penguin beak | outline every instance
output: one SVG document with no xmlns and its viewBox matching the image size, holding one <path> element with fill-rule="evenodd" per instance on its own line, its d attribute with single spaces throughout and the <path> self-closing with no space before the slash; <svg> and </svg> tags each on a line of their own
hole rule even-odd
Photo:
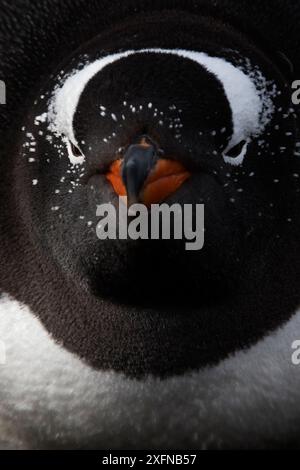
<svg viewBox="0 0 300 470">
<path fill-rule="evenodd" d="M 129 146 L 123 158 L 113 162 L 106 176 L 107 180 L 111 183 L 116 193 L 120 196 L 128 196 L 128 205 L 136 203 L 142 203 L 148 206 L 162 202 L 179 189 L 182 184 L 190 177 L 190 173 L 185 169 L 181 163 L 170 159 L 160 158 L 155 145 L 143 142 L 143 143 Z"/>
<path fill-rule="evenodd" d="M 132 145 L 128 148 L 124 156 L 124 159 L 122 163 L 121 172 L 122 180 L 126 188 L 129 205 L 140 202 L 140 194 L 149 174 L 155 166 L 158 159 L 157 153 L 153 144 L 143 143 L 142 144 Z"/>
</svg>

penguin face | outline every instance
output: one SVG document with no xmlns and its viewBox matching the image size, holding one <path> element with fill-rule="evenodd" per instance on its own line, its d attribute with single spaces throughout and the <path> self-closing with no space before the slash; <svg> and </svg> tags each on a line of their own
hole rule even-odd
<svg viewBox="0 0 300 470">
<path fill-rule="evenodd" d="M 165 360 L 175 372 L 186 367 L 186 359 L 172 354 L 179 343 L 182 351 L 190 331 L 203 331 L 203 323 L 209 318 L 207 330 L 220 336 L 225 323 L 234 324 L 240 312 L 241 298 L 250 298 L 253 293 L 268 277 L 269 272 L 283 255 L 282 245 L 290 236 L 288 221 L 296 221 L 296 200 L 298 163 L 294 156 L 296 127 L 287 86 L 278 69 L 254 47 L 246 56 L 243 44 L 238 42 L 236 49 L 212 44 L 190 50 L 186 48 L 145 48 L 111 51 L 99 56 L 100 44 L 93 44 L 86 49 L 84 59 L 81 52 L 68 61 L 40 93 L 29 121 L 24 128 L 22 174 L 30 189 L 27 195 L 32 220 L 39 242 L 70 282 L 94 299 L 108 299 L 123 304 L 157 309 L 154 317 L 144 324 L 142 337 L 155 335 L 158 310 L 166 328 L 176 332 L 165 353 Z M 182 184 L 161 201 L 167 204 L 205 204 L 205 247 L 199 252 L 185 251 L 185 240 L 99 240 L 96 235 L 97 206 L 104 203 L 118 204 L 118 194 L 107 176 L 116 160 L 125 161 L 129 151 L 145 142 L 151 143 L 156 158 L 178 163 L 190 175 Z M 239 332 L 236 339 L 224 342 L 221 351 L 212 346 L 209 354 L 196 353 L 189 367 L 212 361 L 265 330 L 278 321 L 278 317 L 267 324 L 260 321 Z M 169 307 L 173 311 L 184 304 L 185 320 L 181 311 L 174 316 L 167 314 Z M 105 364 L 100 350 L 94 362 L 99 368 Z M 184 323 L 183 337 L 179 334 L 181 322 Z M 89 351 L 79 352 L 90 359 Z M 138 330 L 132 337 L 140 341 Z M 211 314 L 216 305 L 219 313 Z M 77 352 L 77 344 L 70 345 Z M 107 364 L 115 363 L 110 357 Z M 147 363 L 148 371 L 154 368 Z"/>
<path fill-rule="evenodd" d="M 276 101 L 280 95 L 281 84 L 270 82 L 247 59 L 235 58 L 213 57 L 204 52 L 149 49 L 112 55 L 88 64 L 65 80 L 64 84 L 52 96 L 48 105 L 48 127 L 54 134 L 42 139 L 50 156 L 40 163 L 42 174 L 38 179 L 36 193 L 41 188 L 46 194 L 47 206 L 42 207 L 45 225 L 53 228 L 42 233 L 64 268 L 73 274 L 84 269 L 86 285 L 99 295 L 107 291 L 112 294 L 125 293 L 133 286 L 145 299 L 151 279 L 160 273 L 158 296 L 171 291 L 175 283 L 184 284 L 190 295 L 203 285 L 214 288 L 222 284 L 222 290 L 234 286 L 244 264 L 243 253 L 247 232 L 259 229 L 259 214 L 265 211 L 270 220 L 276 220 L 276 203 L 276 187 L 274 181 L 279 178 L 281 153 L 292 151 L 294 132 L 290 130 L 292 118 L 288 109 L 282 110 L 285 118 L 276 112 Z M 163 156 L 181 164 L 190 176 L 179 189 L 164 200 L 155 202 L 187 204 L 206 204 L 206 244 L 202 252 L 190 255 L 185 252 L 184 243 L 147 243 L 115 240 L 99 241 L 95 235 L 97 205 L 109 202 L 118 203 L 116 192 L 106 176 L 114 162 L 123 159 L 126 149 L 138 142 L 145 136 L 156 144 Z M 244 211 L 253 197 L 253 181 L 267 178 L 262 193 L 267 202 L 250 209 L 253 220 L 251 228 L 246 226 Z M 269 140 L 267 126 L 279 119 L 277 140 L 282 147 L 276 156 L 276 143 Z M 49 186 L 49 178 L 54 180 Z"/>
</svg>

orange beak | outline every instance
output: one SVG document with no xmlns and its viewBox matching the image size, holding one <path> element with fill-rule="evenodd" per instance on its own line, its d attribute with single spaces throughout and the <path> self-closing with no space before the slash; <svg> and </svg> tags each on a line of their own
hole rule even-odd
<svg viewBox="0 0 300 470">
<path fill-rule="evenodd" d="M 176 161 L 168 159 L 159 159 L 154 167 L 150 172 L 141 191 L 140 198 L 140 202 L 141 202 L 149 207 L 152 204 L 157 204 L 162 202 L 178 190 L 191 175 L 183 166 L 182 164 Z M 106 176 L 107 179 L 113 187 L 115 192 L 120 196 L 127 196 L 127 191 L 122 179 L 122 173 L 121 169 L 122 165 L 122 160 L 120 159 L 113 162 Z"/>
</svg>

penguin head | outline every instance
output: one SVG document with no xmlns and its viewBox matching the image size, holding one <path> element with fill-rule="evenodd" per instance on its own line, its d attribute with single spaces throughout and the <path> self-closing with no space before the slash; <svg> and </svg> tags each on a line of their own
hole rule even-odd
<svg viewBox="0 0 300 470">
<path fill-rule="evenodd" d="M 260 51 L 238 39 L 235 50 L 228 45 L 200 43 L 189 50 L 186 43 L 172 48 L 166 39 L 164 47 L 152 47 L 146 42 L 127 49 L 121 48 L 99 53 L 104 47 L 96 41 L 62 65 L 40 93 L 24 131 L 23 148 L 23 180 L 28 182 L 28 204 L 38 240 L 65 276 L 81 290 L 98 299 L 109 298 L 116 302 L 155 307 L 156 312 L 166 305 L 173 307 L 183 303 L 186 311 L 194 309 L 187 319 L 163 316 L 159 319 L 171 325 L 184 323 L 184 330 L 203 331 L 203 321 L 214 322 L 205 332 L 217 328 L 220 334 L 225 323 L 235 322 L 239 297 L 250 298 L 265 281 L 278 262 L 288 262 L 283 246 L 291 236 L 291 225 L 298 228 L 296 207 L 299 163 L 295 156 L 296 134 L 296 119 L 290 104 L 290 90 L 278 68 Z M 117 209 L 120 195 L 128 195 L 129 201 L 147 204 L 192 205 L 203 204 L 205 208 L 205 244 L 201 251 L 188 251 L 184 248 L 186 240 L 137 240 L 113 238 L 99 240 L 96 235 L 98 205 L 110 203 Z M 239 344 L 274 325 L 278 319 L 265 324 L 261 320 L 236 336 Z M 215 302 L 225 312 L 221 319 L 210 311 Z M 236 343 L 235 338 L 223 343 L 222 355 Z M 172 344 L 165 355 L 166 361 L 172 357 Z M 197 365 L 203 356 L 196 354 L 192 362 Z M 204 359 L 219 357 L 219 349 Z M 179 341 L 183 351 L 186 340 L 182 337 Z M 156 323 L 149 325 L 151 335 L 155 330 Z"/>
<path fill-rule="evenodd" d="M 270 81 L 245 58 L 212 54 L 183 50 L 149 49 L 116 53 L 86 64 L 67 77 L 51 97 L 48 106 L 48 127 L 54 134 L 38 138 L 50 156 L 39 162 L 43 174 L 34 190 L 47 193 L 42 216 L 51 229 L 43 232 L 63 266 L 71 273 L 84 269 L 87 283 L 94 291 L 125 292 L 133 286 L 145 296 L 151 278 L 161 275 L 158 292 L 166 292 L 176 283 L 189 284 L 191 293 L 202 286 L 219 284 L 232 287 L 244 266 L 244 248 L 247 232 L 259 230 L 261 212 L 276 224 L 276 181 L 281 175 L 282 153 L 292 153 L 294 130 L 287 100 L 281 107 L 281 113 L 276 111 L 281 93 L 281 84 Z M 95 233 L 97 223 L 96 210 L 98 205 L 112 202 L 116 207 L 120 194 L 149 205 L 153 203 L 205 205 L 205 248 L 197 253 L 186 253 L 184 242 L 163 242 L 119 240 L 98 240 Z M 271 136 L 270 127 L 277 121 L 277 132 Z M 255 183 L 264 179 L 266 184 L 257 188 Z M 251 219 L 251 224 L 245 220 L 245 208 Z M 151 175 L 153 184 L 146 183 Z"/>
</svg>

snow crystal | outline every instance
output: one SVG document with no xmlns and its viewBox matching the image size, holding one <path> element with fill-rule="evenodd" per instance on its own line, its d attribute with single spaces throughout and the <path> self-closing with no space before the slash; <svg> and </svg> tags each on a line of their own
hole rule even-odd
<svg viewBox="0 0 300 470">
<path fill-rule="evenodd" d="M 46 122 L 48 117 L 48 113 L 46 112 L 40 115 L 35 118 L 35 125 L 37 125 L 41 123 L 45 123 Z"/>
</svg>

